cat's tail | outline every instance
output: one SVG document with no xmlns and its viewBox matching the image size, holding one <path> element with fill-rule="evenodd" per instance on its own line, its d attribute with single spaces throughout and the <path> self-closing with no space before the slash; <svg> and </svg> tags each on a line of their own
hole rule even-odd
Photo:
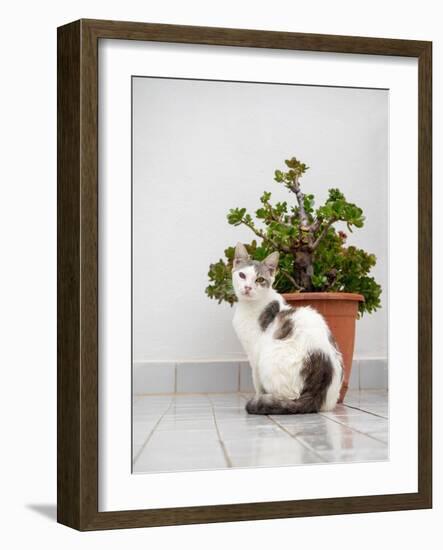
<svg viewBox="0 0 443 550">
<path fill-rule="evenodd" d="M 300 398 L 292 400 L 290 399 L 277 397 L 271 394 L 264 394 L 253 397 L 246 403 L 246 410 L 249 414 L 266 415 L 295 414 L 312 413 L 317 412 L 321 409 L 322 402 L 319 402 L 318 396 L 311 395 L 305 393 Z"/>
</svg>

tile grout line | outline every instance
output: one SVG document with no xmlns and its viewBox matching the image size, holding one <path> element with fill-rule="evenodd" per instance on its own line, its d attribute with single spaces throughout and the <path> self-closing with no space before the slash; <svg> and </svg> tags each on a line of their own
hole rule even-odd
<svg viewBox="0 0 443 550">
<path fill-rule="evenodd" d="M 292 439 L 296 441 L 304 448 L 308 450 L 322 460 L 326 460 L 320 453 L 309 445 L 309 444 L 298 438 L 288 430 L 281 424 L 271 416 L 265 415 L 269 421 L 274 424 L 285 433 Z M 245 395 L 241 394 L 244 399 L 247 399 Z"/>
<path fill-rule="evenodd" d="M 146 447 L 154 432 L 161 421 L 167 413 L 171 407 L 174 401 L 174 398 L 171 398 L 171 400 L 168 406 L 164 412 L 161 415 L 150 432 L 145 441 L 136 455 L 134 456 L 133 461 L 133 467 Z"/>
<path fill-rule="evenodd" d="M 357 410 L 384 420 L 389 420 L 389 417 L 386 417 L 382 415 L 375 413 L 365 409 L 360 408 L 356 406 L 349 405 L 344 403 L 341 404 L 344 406 L 350 408 L 354 410 Z M 334 420 L 320 412 L 319 413 L 320 415 L 325 418 L 329 418 L 330 420 Z M 247 400 L 247 396 L 240 392 L 240 394 L 243 398 Z M 340 422 L 337 422 L 344 425 L 347 425 Z M 357 431 L 359 430 L 354 430 Z M 363 433 L 365 432 L 360 432 Z"/>
<path fill-rule="evenodd" d="M 214 423 L 219 443 L 225 460 L 228 468 L 233 468 L 233 465 L 221 436 L 217 422 L 216 417 L 214 406 L 212 401 L 208 393 L 207 395 L 208 399 L 210 403 L 213 416 Z"/>
<path fill-rule="evenodd" d="M 388 417 L 375 413 L 366 409 L 355 406 L 350 405 L 343 403 L 343 406 L 347 407 L 354 410 L 358 410 L 371 415 L 387 420 L 389 419 Z"/>
<path fill-rule="evenodd" d="M 341 426 L 347 427 L 349 429 L 357 433 L 358 433 L 385 445 L 387 443 L 375 437 L 356 429 L 341 422 L 335 420 L 319 412 L 318 414 L 322 417 L 335 423 Z M 321 458 L 323 458 L 319 453 L 302 440 L 298 438 L 292 434 L 287 430 L 279 422 L 267 415 L 266 416 L 282 429 L 306 448 L 307 448 Z M 244 399 L 248 399 L 242 394 L 241 394 Z"/>
<path fill-rule="evenodd" d="M 346 427 L 352 431 L 361 435 L 363 435 L 384 445 L 387 446 L 386 442 L 383 441 L 371 435 L 353 427 L 325 415 L 324 414 L 319 412 L 318 414 L 324 418 L 326 418 L 335 423 L 341 426 L 342 426 Z"/>
<path fill-rule="evenodd" d="M 312 453 L 322 460 L 326 459 L 316 450 L 307 443 L 301 439 L 298 438 L 288 430 L 281 424 L 276 420 L 270 416 L 266 415 L 268 419 L 276 425 L 283 431 L 288 434 L 291 438 L 300 444 L 304 448 Z"/>
</svg>

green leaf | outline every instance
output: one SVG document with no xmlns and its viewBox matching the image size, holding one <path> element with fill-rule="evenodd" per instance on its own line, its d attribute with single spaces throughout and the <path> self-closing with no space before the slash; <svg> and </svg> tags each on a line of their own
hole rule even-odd
<svg viewBox="0 0 443 550">
<path fill-rule="evenodd" d="M 264 204 L 268 203 L 272 196 L 270 192 L 266 192 L 265 190 L 260 198 L 260 201 Z"/>
<path fill-rule="evenodd" d="M 246 208 L 235 208 L 230 210 L 227 216 L 228 223 L 235 226 L 240 225 L 246 212 Z"/>
</svg>

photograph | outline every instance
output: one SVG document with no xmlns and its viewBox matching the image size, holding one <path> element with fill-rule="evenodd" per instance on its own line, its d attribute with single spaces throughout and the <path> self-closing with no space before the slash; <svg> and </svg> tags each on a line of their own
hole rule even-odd
<svg viewBox="0 0 443 550">
<path fill-rule="evenodd" d="M 123 368 L 132 368 L 132 470 L 133 474 L 389 461 L 389 374 L 388 351 L 389 287 L 389 127 L 390 89 L 132 75 L 131 81 L 132 121 L 132 365 Z"/>
</svg>

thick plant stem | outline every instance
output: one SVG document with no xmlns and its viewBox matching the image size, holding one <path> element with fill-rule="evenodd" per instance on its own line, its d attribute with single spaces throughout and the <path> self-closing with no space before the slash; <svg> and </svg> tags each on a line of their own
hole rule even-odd
<svg viewBox="0 0 443 550">
<path fill-rule="evenodd" d="M 294 278 L 288 273 L 285 271 L 281 271 L 282 275 L 289 280 L 296 290 L 300 290 L 300 291 L 304 290 L 304 288 L 298 284 Z"/>
<path fill-rule="evenodd" d="M 329 229 L 333 224 L 336 220 L 335 219 L 331 219 L 323 228 L 320 234 L 317 238 L 313 243 L 310 250 L 314 251 L 317 249 L 320 243 L 326 235 Z"/>
<path fill-rule="evenodd" d="M 309 227 L 308 218 L 305 210 L 304 203 L 304 195 L 300 189 L 299 180 L 299 176 L 295 176 L 293 180 L 293 184 L 291 186 L 291 190 L 295 193 L 297 200 L 299 209 L 300 219 L 300 225 L 301 229 L 306 229 Z"/>
<path fill-rule="evenodd" d="M 312 288 L 313 262 L 313 256 L 311 252 L 308 247 L 305 249 L 297 251 L 295 255 L 294 268 L 293 276 L 298 286 L 302 287 L 306 291 L 310 291 Z"/>
<path fill-rule="evenodd" d="M 258 229 L 252 224 L 248 222 L 244 220 L 241 222 L 254 232 L 257 236 L 270 244 L 274 247 L 274 250 L 281 250 L 289 253 L 290 251 L 289 247 L 287 247 L 281 244 L 278 244 L 265 234 L 262 230 Z"/>
</svg>

